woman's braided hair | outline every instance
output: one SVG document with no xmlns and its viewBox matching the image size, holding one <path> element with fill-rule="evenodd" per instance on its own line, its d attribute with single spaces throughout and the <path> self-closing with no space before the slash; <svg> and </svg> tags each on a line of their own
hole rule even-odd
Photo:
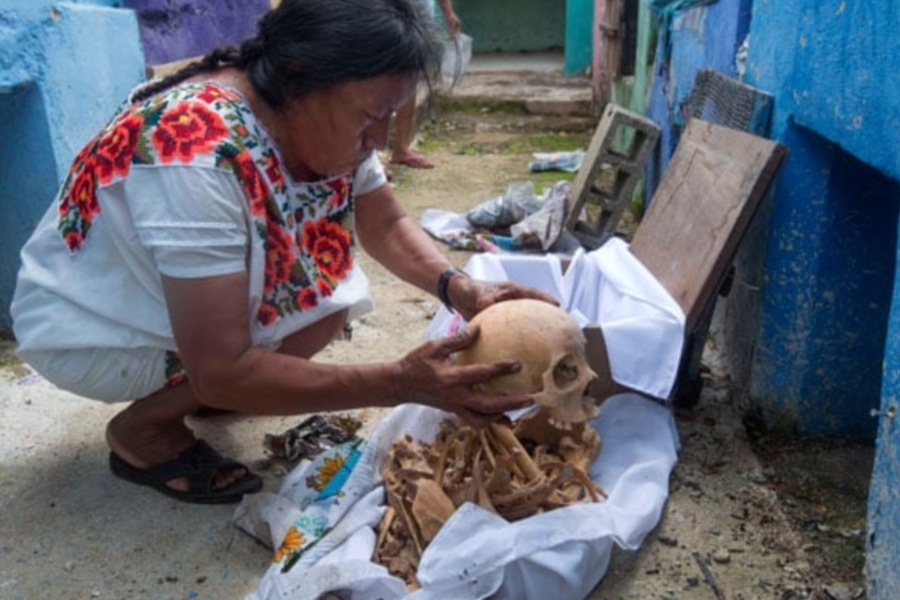
<svg viewBox="0 0 900 600">
<path fill-rule="evenodd" d="M 416 73 L 423 76 L 429 87 L 439 70 L 443 47 L 432 17 L 425 13 L 417 0 L 282 0 L 278 7 L 266 12 L 257 23 L 257 34 L 237 47 L 218 48 L 170 75 L 147 84 L 133 95 L 132 101 L 139 102 L 199 74 L 230 66 L 244 70 L 258 95 L 273 108 L 278 109 L 288 101 L 344 82 L 397 73 Z"/>
</svg>

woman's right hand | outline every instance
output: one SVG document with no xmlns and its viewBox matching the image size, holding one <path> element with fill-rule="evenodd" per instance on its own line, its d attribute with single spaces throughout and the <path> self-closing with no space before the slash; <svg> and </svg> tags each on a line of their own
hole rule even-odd
<svg viewBox="0 0 900 600">
<path fill-rule="evenodd" d="M 520 363 L 513 361 L 461 366 L 453 364 L 452 354 L 473 344 L 478 336 L 478 327 L 474 326 L 452 336 L 427 342 L 411 352 L 397 363 L 396 384 L 397 396 L 401 402 L 411 402 L 423 404 L 455 413 L 472 427 L 482 427 L 502 417 L 505 412 L 531 405 L 533 401 L 529 395 L 509 396 L 492 395 L 476 391 L 479 385 L 499 376 L 517 372 L 521 369 Z"/>
</svg>

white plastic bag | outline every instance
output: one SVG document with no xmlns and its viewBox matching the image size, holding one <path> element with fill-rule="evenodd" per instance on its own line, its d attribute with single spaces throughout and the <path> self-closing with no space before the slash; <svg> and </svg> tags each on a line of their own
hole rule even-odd
<svg viewBox="0 0 900 600">
<path fill-rule="evenodd" d="M 465 33 L 461 33 L 450 38 L 445 42 L 445 46 L 441 69 L 443 86 L 448 89 L 453 87 L 460 80 L 467 70 L 472 56 L 472 48 L 473 38 Z"/>
</svg>

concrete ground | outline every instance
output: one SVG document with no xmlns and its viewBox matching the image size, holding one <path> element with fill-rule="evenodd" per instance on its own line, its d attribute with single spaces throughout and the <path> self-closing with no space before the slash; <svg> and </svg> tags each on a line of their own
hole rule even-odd
<svg viewBox="0 0 900 600">
<path fill-rule="evenodd" d="M 114 478 L 106 467 L 108 452 L 103 437 L 104 424 L 122 407 L 93 402 L 56 389 L 13 357 L 14 343 L 8 340 L 0 346 L 0 596 L 10 600 L 53 599 L 237 599 L 253 590 L 269 563 L 271 552 L 232 526 L 233 506 L 200 506 L 183 504 Z M 589 599 L 743 600 L 758 599 L 846 600 L 862 597 L 861 558 L 867 476 L 871 469 L 871 448 L 838 442 L 793 446 L 747 435 L 740 412 L 731 404 L 726 379 L 717 369 L 715 347 L 705 359 L 711 374 L 698 407 L 676 413 L 682 448 L 662 522 L 637 552 L 616 552 L 606 576 Z M 486 132 L 474 145 L 467 136 L 463 142 L 484 152 L 476 156 L 450 145 L 428 147 L 437 169 L 413 174 L 399 168 L 396 191 L 414 214 L 429 206 L 470 206 L 503 188 L 526 158 L 486 150 L 486 136 L 499 134 L 480 116 L 469 137 Z M 360 259 L 375 288 L 376 310 L 356 325 L 353 343 L 338 343 L 325 353 L 322 360 L 373 361 L 402 353 L 418 341 L 437 305 L 431 297 L 411 290 L 365 258 Z M 454 94 L 486 94 L 504 100 L 524 97 L 548 100 L 547 88 L 561 95 L 560 112 L 584 105 L 587 80 L 565 80 L 551 67 L 516 73 L 515 62 L 505 61 L 488 69 L 475 63 Z M 303 417 L 267 418 L 229 416 L 190 422 L 195 431 L 224 454 L 239 458 L 263 475 L 268 490 L 276 489 L 284 471 L 267 459 L 261 443 L 266 433 L 279 433 L 299 423 Z M 364 437 L 383 413 L 361 410 Z M 458 265 L 466 259 L 461 253 L 449 253 Z"/>
</svg>

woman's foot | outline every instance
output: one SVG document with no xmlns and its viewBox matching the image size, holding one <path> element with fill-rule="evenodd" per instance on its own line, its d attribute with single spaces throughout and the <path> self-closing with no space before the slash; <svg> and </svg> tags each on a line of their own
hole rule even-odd
<svg viewBox="0 0 900 600">
<path fill-rule="evenodd" d="M 130 466 L 132 474 L 172 462 L 197 444 L 197 440 L 189 428 L 184 424 L 183 415 L 179 415 L 174 418 L 160 420 L 161 414 L 150 405 L 154 401 L 149 398 L 134 402 L 110 421 L 106 430 L 107 443 L 115 457 L 110 460 L 125 470 Z M 215 472 L 211 484 L 211 491 L 226 489 L 250 475 L 248 469 L 242 465 L 221 463 L 224 467 Z M 189 476 L 185 474 L 165 481 L 165 486 L 174 492 L 185 493 L 190 492 Z M 137 483 L 151 483 L 135 481 L 134 477 L 124 477 Z M 117 475 L 123 475 L 114 468 Z"/>
<path fill-rule="evenodd" d="M 396 154 L 392 156 L 390 162 L 393 164 L 398 164 L 417 169 L 431 169 L 435 166 L 428 158 L 423 155 L 410 152 L 400 155 Z"/>
</svg>

